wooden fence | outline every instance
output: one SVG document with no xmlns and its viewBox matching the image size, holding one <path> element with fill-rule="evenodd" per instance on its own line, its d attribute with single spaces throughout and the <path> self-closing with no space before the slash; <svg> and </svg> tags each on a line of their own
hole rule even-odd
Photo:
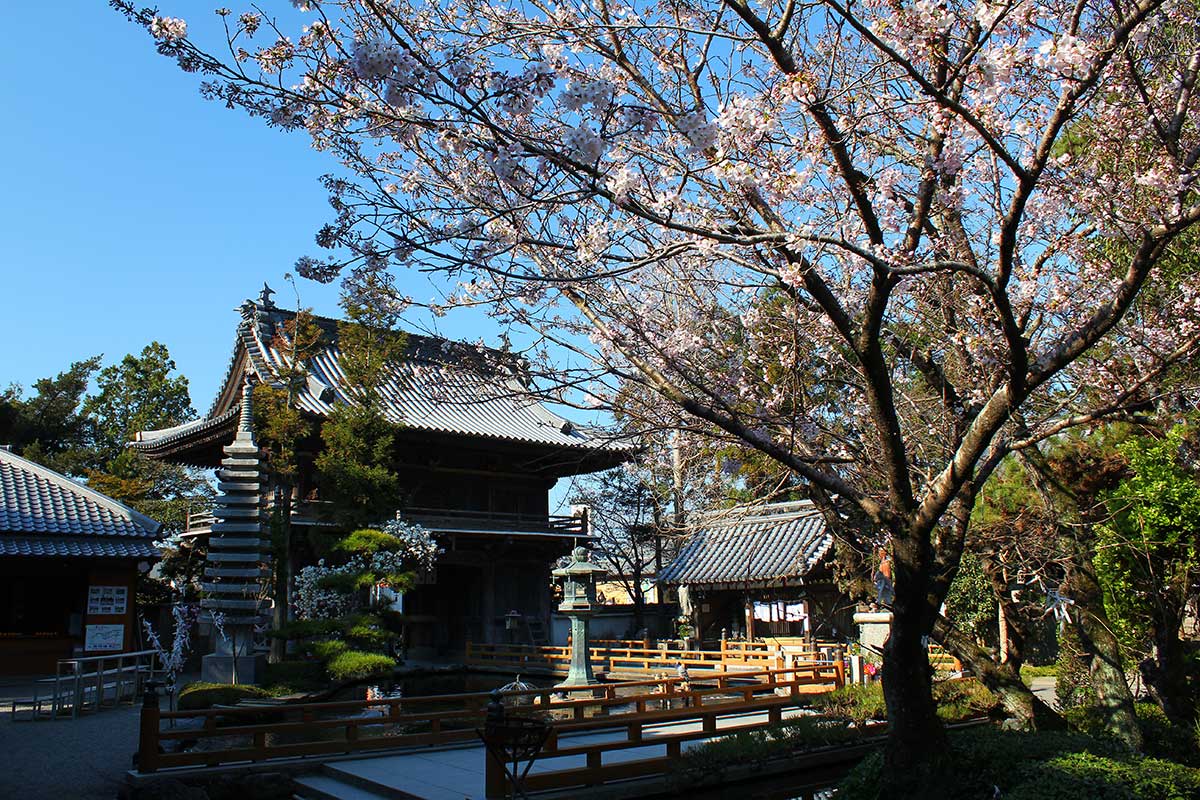
<svg viewBox="0 0 1200 800">
<path fill-rule="evenodd" d="M 432 696 L 223 708 L 172 712 L 159 710 L 157 698 L 148 695 L 142 710 L 137 770 L 143 773 L 182 767 L 206 767 L 298 757 L 357 753 L 377 750 L 452 744 L 476 740 L 475 730 L 483 723 L 490 692 Z M 730 712 L 739 706 L 745 710 L 765 702 L 777 702 L 776 692 L 785 692 L 794 702 L 801 694 L 828 691 L 844 684 L 842 665 L 811 665 L 802 667 L 729 673 L 689 682 L 676 677 L 571 687 L 566 700 L 558 699 L 563 690 L 544 688 L 504 693 L 508 699 L 525 699 L 534 709 L 550 716 L 554 732 L 624 727 L 634 735 L 644 725 L 672 719 L 675 712 Z M 200 749 L 173 753 L 173 742 L 197 742 Z"/>
</svg>

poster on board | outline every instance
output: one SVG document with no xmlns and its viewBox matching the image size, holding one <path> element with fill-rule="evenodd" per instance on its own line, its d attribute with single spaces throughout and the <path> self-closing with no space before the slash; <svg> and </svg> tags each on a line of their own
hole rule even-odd
<svg viewBox="0 0 1200 800">
<path fill-rule="evenodd" d="M 127 612 L 128 592 L 128 586 L 89 586 L 87 613 L 91 615 L 123 615 Z"/>
<path fill-rule="evenodd" d="M 107 651 L 118 651 L 123 650 L 125 625 L 119 624 L 102 624 L 100 625 L 87 625 L 85 631 L 85 639 L 84 648 L 86 652 Z"/>
</svg>

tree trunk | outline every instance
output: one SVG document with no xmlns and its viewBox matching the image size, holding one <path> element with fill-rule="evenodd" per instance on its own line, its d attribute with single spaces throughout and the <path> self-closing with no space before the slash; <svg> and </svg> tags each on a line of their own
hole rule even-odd
<svg viewBox="0 0 1200 800">
<path fill-rule="evenodd" d="M 939 616 L 934 628 L 934 637 L 969 668 L 986 688 L 998 696 L 1006 712 L 1018 728 L 1024 730 L 1042 730 L 1065 729 L 1065 720 L 1051 707 L 1034 694 L 1021 680 L 1019 671 L 1021 659 L 1015 658 L 998 663 L 982 648 L 977 645 L 965 634 L 953 628 L 946 618 Z"/>
<path fill-rule="evenodd" d="M 273 590 L 274 601 L 273 616 L 273 628 L 278 631 L 286 626 L 290 618 L 291 539 L 291 485 L 281 484 L 278 488 L 278 500 L 275 510 L 275 527 L 278 538 L 275 549 L 275 580 Z M 271 637 L 270 650 L 270 662 L 278 663 L 286 659 L 287 641 L 281 637 Z"/>
<path fill-rule="evenodd" d="M 1189 655 L 1188 648 L 1178 635 L 1181 619 L 1170 612 L 1164 612 L 1159 619 L 1155 619 L 1152 629 L 1154 652 L 1139 665 L 1142 676 L 1168 718 L 1177 724 L 1190 727 L 1197 721 L 1197 701 L 1189 680 Z"/>
<path fill-rule="evenodd" d="M 927 591 L 929 580 L 926 554 L 919 543 L 893 539 L 895 597 L 890 634 L 883 648 L 882 682 L 889 723 L 884 772 L 887 777 L 890 798 L 927 797 L 929 788 L 936 784 L 936 773 L 946 754 L 946 737 L 932 697 L 932 671 L 927 652 L 927 637 L 931 631 L 934 617 Z"/>
<path fill-rule="evenodd" d="M 1074 601 L 1071 615 L 1083 649 L 1089 661 L 1089 672 L 1098 703 L 1105 714 L 1105 730 L 1133 751 L 1140 752 L 1143 744 L 1131 693 L 1122 664 L 1119 644 L 1112 630 L 1104 608 L 1102 591 L 1090 555 L 1078 538 L 1068 533 L 1061 538 L 1071 554 L 1067 577 L 1067 596 Z"/>
</svg>

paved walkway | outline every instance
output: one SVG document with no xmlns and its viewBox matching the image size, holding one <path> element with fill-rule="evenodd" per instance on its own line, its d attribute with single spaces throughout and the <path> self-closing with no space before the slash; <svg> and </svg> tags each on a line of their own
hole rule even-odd
<svg viewBox="0 0 1200 800">
<path fill-rule="evenodd" d="M 32 696 L 31 685 L 0 685 L 0 764 L 0 797 L 16 800 L 113 800 L 116 796 L 137 745 L 139 714 L 138 706 L 124 705 L 74 719 L 30 721 L 13 721 L 10 712 L 12 698 Z"/>
<path fill-rule="evenodd" d="M 397 791 L 422 800 L 461 800 L 484 797 L 486 753 L 481 745 L 464 748 L 431 752 L 425 751 L 387 757 L 366 758 L 326 764 L 322 774 L 299 779 L 302 796 L 343 798 L 349 800 L 396 796 Z M 645 746 L 604 753 L 604 764 L 617 763 L 660 756 L 665 753 L 665 745 L 651 742 L 654 738 L 672 734 L 702 730 L 699 720 L 646 727 L 643 737 L 650 742 Z M 561 736 L 560 746 L 576 746 L 590 743 L 625 740 L 624 729 Z M 584 755 L 539 759 L 530 773 L 548 772 L 587 765 Z M 718 730 L 767 720 L 766 711 L 718 719 Z M 703 739 L 682 743 L 685 750 L 700 744 Z M 784 717 L 798 716 L 799 710 L 786 709 Z"/>
<path fill-rule="evenodd" d="M 1030 686 L 1033 693 L 1052 708 L 1058 709 L 1058 701 L 1056 691 L 1056 677 L 1052 676 L 1046 677 L 1037 677 L 1032 679 Z"/>
<path fill-rule="evenodd" d="M 11 699 L 32 697 L 37 687 L 35 679 L 12 679 L 0 684 L 0 800 L 115 800 L 138 744 L 140 701 L 82 714 L 78 718 L 62 717 L 56 720 L 12 721 Z M 181 680 L 181 685 L 197 677 L 189 674 Z"/>
</svg>

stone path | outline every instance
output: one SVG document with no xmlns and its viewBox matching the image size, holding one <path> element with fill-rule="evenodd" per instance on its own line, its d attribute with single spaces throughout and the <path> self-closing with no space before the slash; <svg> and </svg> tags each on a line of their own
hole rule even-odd
<svg viewBox="0 0 1200 800">
<path fill-rule="evenodd" d="M 481 745 L 433 752 L 424 751 L 393 756 L 358 759 L 326 764 L 321 773 L 298 779 L 300 797 L 316 800 L 378 800 L 382 798 L 414 798 L 418 800 L 464 800 L 484 797 L 485 751 Z M 603 754 L 605 763 L 616 763 L 664 755 L 665 744 L 651 744 Z M 576 746 L 589 743 L 625 740 L 624 730 L 611 730 L 561 736 L 562 746 Z M 542 759 L 533 766 L 532 773 L 552 771 L 586 765 L 583 755 Z M 648 740 L 670 734 L 701 730 L 700 721 L 648 726 L 642 735 Z M 718 721 L 718 730 L 767 720 L 767 713 L 760 712 L 723 718 Z M 700 745 L 703 739 L 683 743 L 684 750 Z M 784 717 L 797 716 L 798 710 L 790 709 L 784 711 Z"/>
</svg>

